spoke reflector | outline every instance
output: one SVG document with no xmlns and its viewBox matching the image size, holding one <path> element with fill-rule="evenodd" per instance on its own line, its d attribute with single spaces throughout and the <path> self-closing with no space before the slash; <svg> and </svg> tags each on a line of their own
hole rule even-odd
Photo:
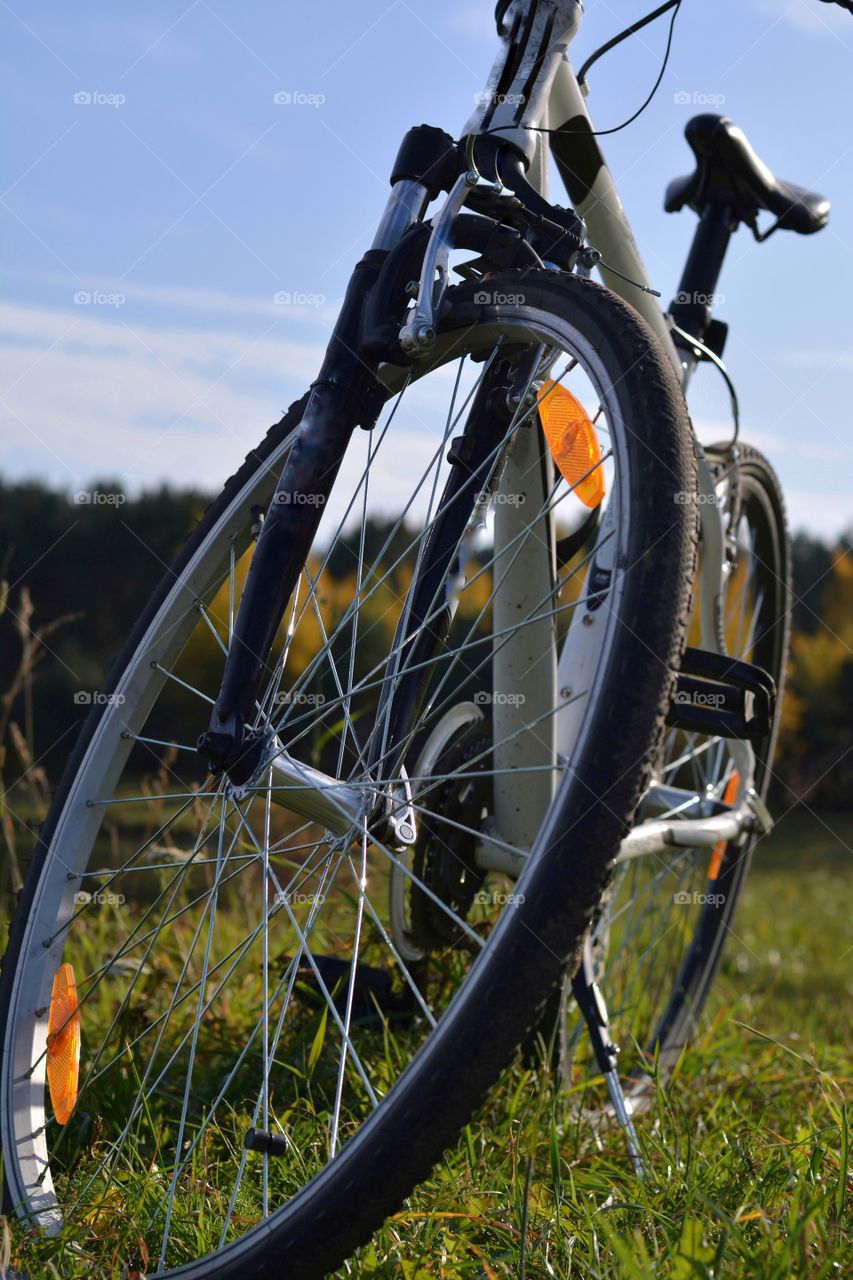
<svg viewBox="0 0 853 1280">
<path fill-rule="evenodd" d="M 709 865 L 708 879 L 712 881 L 717 879 L 721 868 L 727 842 L 722 839 L 713 849 Z M 735 803 L 740 783 L 739 772 L 734 769 L 727 782 L 722 797 L 723 803 L 731 806 Z"/>
<path fill-rule="evenodd" d="M 64 962 L 57 970 L 54 978 L 49 1013 L 46 1067 L 51 1102 L 56 1120 L 61 1126 L 66 1123 L 77 1100 L 79 1071 L 80 1041 L 80 1021 L 75 980 L 72 965 Z"/>
<path fill-rule="evenodd" d="M 605 486 L 600 445 L 593 425 L 584 409 L 571 393 L 561 385 L 547 379 L 539 394 L 539 415 L 547 443 L 555 463 L 563 477 L 583 504 L 592 509 L 598 506 L 604 498 Z"/>
</svg>

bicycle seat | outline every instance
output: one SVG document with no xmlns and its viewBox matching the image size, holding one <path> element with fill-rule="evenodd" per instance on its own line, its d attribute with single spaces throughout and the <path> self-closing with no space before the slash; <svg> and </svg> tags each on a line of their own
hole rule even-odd
<svg viewBox="0 0 853 1280">
<path fill-rule="evenodd" d="M 726 117 L 708 113 L 694 116 L 685 127 L 685 136 L 696 158 L 696 167 L 691 174 L 674 180 L 668 185 L 664 205 L 667 212 L 675 212 L 687 205 L 700 215 L 710 205 L 730 207 L 741 221 L 751 224 L 761 209 L 777 217 L 779 228 L 792 230 L 802 234 L 814 233 L 827 225 L 831 202 L 825 197 L 775 177 L 753 150 L 742 130 Z"/>
</svg>

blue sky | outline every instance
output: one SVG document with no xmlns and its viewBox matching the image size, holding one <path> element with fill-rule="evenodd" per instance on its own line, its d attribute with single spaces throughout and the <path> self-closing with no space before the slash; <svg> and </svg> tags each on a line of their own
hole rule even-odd
<svg viewBox="0 0 853 1280">
<path fill-rule="evenodd" d="M 328 0 L 312 4 L 183 0 L 142 5 L 2 0 L 2 246 L 4 286 L 0 312 L 0 379 L 4 445 L 0 469 L 6 477 L 38 476 L 73 492 L 99 477 L 116 477 L 132 492 L 162 480 L 216 488 L 281 411 L 312 380 L 351 266 L 368 244 L 386 196 L 388 172 L 404 129 L 423 120 L 459 133 L 496 51 L 491 3 L 477 0 Z M 833 197 L 831 227 L 811 239 L 780 233 L 759 247 L 741 230 L 720 285 L 720 316 L 732 325 L 727 358 L 741 395 L 744 435 L 768 451 L 783 478 L 794 523 L 832 537 L 851 523 L 851 403 L 853 399 L 853 17 L 816 0 L 684 0 L 669 68 L 655 102 L 633 126 L 603 141 L 652 280 L 668 300 L 675 288 L 695 219 L 661 211 L 665 183 L 689 166 L 683 124 L 714 95 L 776 173 Z M 590 108 L 599 129 L 617 124 L 640 105 L 658 70 L 666 28 L 657 23 L 606 57 L 591 74 Z M 591 0 L 573 55 L 574 64 L 652 4 Z M 705 439 L 726 432 L 728 404 L 713 372 L 702 371 L 691 407 Z"/>
</svg>

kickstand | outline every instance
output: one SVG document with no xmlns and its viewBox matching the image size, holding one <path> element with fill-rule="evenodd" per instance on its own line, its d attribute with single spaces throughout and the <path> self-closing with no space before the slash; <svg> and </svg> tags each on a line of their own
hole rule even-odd
<svg viewBox="0 0 853 1280">
<path fill-rule="evenodd" d="M 620 1048 L 610 1039 L 607 1008 L 599 988 L 594 980 L 590 945 L 588 939 L 585 943 L 581 964 L 571 983 L 573 995 L 579 1008 L 585 1019 L 597 1063 L 605 1078 L 616 1118 L 624 1131 L 629 1154 L 636 1175 L 641 1178 L 646 1176 L 632 1119 L 630 1102 L 626 1098 L 615 1065 Z"/>
</svg>

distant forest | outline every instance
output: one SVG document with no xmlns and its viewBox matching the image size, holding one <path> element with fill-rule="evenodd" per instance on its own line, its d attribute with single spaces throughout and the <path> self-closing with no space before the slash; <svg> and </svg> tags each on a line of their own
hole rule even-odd
<svg viewBox="0 0 853 1280">
<path fill-rule="evenodd" d="M 163 488 L 120 503 L 81 503 L 37 483 L 0 485 L 0 746 L 4 789 L 35 768 L 47 787 L 55 785 L 87 707 L 74 694 L 96 691 L 137 617 L 189 529 L 200 519 L 209 498 L 201 492 Z M 816 808 L 849 808 L 853 799 L 853 758 L 844 751 L 850 744 L 850 709 L 853 704 L 853 567 L 849 535 L 832 546 L 801 532 L 793 543 L 793 644 L 780 748 L 775 770 L 774 801 L 780 812 L 801 800 Z M 104 479 L 92 489 L 105 494 L 121 493 L 116 482 Z M 28 644 L 33 668 L 20 672 Z"/>
</svg>

